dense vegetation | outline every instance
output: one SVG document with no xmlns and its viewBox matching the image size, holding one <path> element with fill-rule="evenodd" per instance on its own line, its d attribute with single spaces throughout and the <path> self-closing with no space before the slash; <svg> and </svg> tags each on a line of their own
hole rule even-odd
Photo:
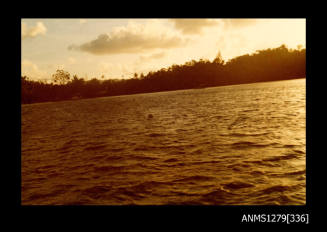
<svg viewBox="0 0 327 232">
<path fill-rule="evenodd" d="M 202 59 L 198 61 L 193 60 L 182 65 L 173 65 L 167 69 L 164 68 L 154 72 L 150 72 L 146 75 L 140 75 L 134 74 L 134 77 L 130 79 L 119 79 L 99 80 L 95 78 L 87 81 L 75 75 L 71 78 L 69 73 L 59 69 L 53 76 L 54 83 L 49 84 L 39 81 L 34 81 L 25 76 L 21 77 L 21 103 L 30 103 L 73 99 L 98 97 L 119 95 L 183 89 L 197 88 L 226 85 L 281 80 L 300 78 L 306 77 L 306 49 L 289 49 L 284 45 L 281 46 L 273 49 L 260 50 L 253 54 L 249 54 L 237 57 L 226 62 L 221 57 L 219 53 L 212 62 Z"/>
</svg>

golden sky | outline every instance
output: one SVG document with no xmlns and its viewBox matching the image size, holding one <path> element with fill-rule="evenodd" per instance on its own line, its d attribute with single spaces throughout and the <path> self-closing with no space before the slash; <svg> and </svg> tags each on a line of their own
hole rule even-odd
<svg viewBox="0 0 327 232">
<path fill-rule="evenodd" d="M 183 64 L 189 60 L 209 59 L 211 62 L 220 50 L 224 61 L 240 55 L 254 52 L 260 49 L 273 48 L 284 44 L 290 48 L 295 48 L 299 45 L 305 47 L 305 19 L 206 19 L 199 19 L 22 19 L 21 41 L 22 45 L 22 74 L 37 80 L 50 80 L 53 73 L 58 69 L 63 69 L 74 75 L 88 79 L 95 77 L 99 79 L 103 74 L 107 78 L 130 78 L 135 73 L 146 73 L 176 64 Z"/>
</svg>

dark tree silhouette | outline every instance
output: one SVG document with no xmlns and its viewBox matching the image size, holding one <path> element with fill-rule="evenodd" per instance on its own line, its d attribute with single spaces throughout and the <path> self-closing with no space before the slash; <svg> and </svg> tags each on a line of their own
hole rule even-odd
<svg viewBox="0 0 327 232">
<path fill-rule="evenodd" d="M 70 77 L 70 74 L 67 72 L 63 70 L 60 70 L 58 69 L 55 74 L 52 75 L 53 79 L 55 83 L 60 83 L 58 84 L 63 85 L 65 84 L 69 81 Z"/>
<path fill-rule="evenodd" d="M 53 79 L 58 85 L 44 83 L 40 81 L 34 81 L 25 76 L 21 77 L 21 103 L 29 103 L 49 101 L 67 100 L 79 98 L 85 98 L 131 94 L 184 89 L 247 83 L 282 80 L 301 78 L 305 78 L 306 74 L 306 50 L 299 46 L 298 49 L 289 49 L 284 45 L 273 49 L 259 50 L 252 54 L 248 54 L 236 57 L 226 62 L 222 59 L 220 51 L 211 63 L 209 60 L 201 59 L 198 61 L 193 60 L 189 61 L 182 65 L 178 65 L 174 64 L 168 68 L 163 68 L 156 71 L 151 71 L 146 75 L 142 73 L 139 77 L 137 73 L 130 79 L 117 79 L 99 80 L 95 78 L 87 81 L 74 75 L 71 81 L 69 73 L 63 70 L 59 70 L 53 75 Z"/>
</svg>

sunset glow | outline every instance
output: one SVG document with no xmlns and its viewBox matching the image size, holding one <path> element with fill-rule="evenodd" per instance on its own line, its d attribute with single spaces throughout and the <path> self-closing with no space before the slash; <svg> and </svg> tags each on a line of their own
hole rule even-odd
<svg viewBox="0 0 327 232">
<path fill-rule="evenodd" d="M 256 50 L 277 47 L 283 44 L 290 48 L 296 48 L 300 45 L 305 48 L 305 19 L 22 19 L 22 54 L 21 58 L 22 74 L 36 80 L 50 81 L 53 73 L 58 69 L 64 69 L 73 75 L 75 74 L 86 79 L 99 78 L 104 74 L 104 79 L 117 78 L 131 78 L 134 73 L 146 73 L 176 64 L 182 64 L 188 61 L 203 59 L 213 60 L 220 50 L 223 59 L 227 60 L 240 55 L 256 52 Z"/>
</svg>

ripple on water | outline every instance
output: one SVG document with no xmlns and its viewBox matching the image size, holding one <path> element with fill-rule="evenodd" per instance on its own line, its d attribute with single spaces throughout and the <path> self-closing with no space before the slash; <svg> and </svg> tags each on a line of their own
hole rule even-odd
<svg viewBox="0 0 327 232">
<path fill-rule="evenodd" d="M 255 185 L 245 182 L 241 181 L 235 181 L 228 183 L 222 185 L 228 189 L 233 189 L 231 190 L 245 188 L 255 187 Z"/>
<path fill-rule="evenodd" d="M 276 82 L 202 89 L 122 96 L 21 106 L 22 109 L 22 204 L 152 204 L 202 204 L 206 205 L 283 204 L 306 204 L 305 137 L 305 96 L 305 80 L 286 82 Z M 286 101 L 290 102 L 286 105 L 291 107 L 279 107 Z M 148 119 L 149 114 L 154 116 Z"/>
<path fill-rule="evenodd" d="M 276 156 L 268 158 L 264 158 L 263 161 L 279 161 L 292 159 L 300 157 L 297 155 L 299 154 L 289 153 L 284 155 L 278 156 Z"/>
</svg>

